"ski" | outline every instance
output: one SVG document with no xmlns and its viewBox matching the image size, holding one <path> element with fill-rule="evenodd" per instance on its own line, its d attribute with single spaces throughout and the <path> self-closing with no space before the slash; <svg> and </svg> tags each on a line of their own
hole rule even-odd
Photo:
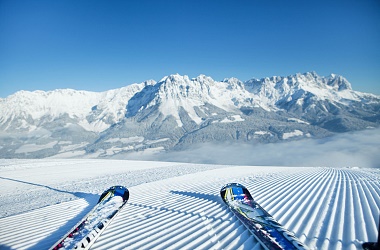
<svg viewBox="0 0 380 250">
<path fill-rule="evenodd" d="M 106 228 L 121 209 L 125 205 L 129 198 L 129 193 L 128 189 L 122 186 L 113 186 L 102 193 L 96 206 L 79 222 L 55 244 L 50 248 L 51 250 L 66 249 L 89 249 L 92 245 Z"/>
<path fill-rule="evenodd" d="M 236 183 L 230 183 L 223 186 L 220 191 L 220 195 L 229 208 L 246 227 L 260 243 L 265 249 L 308 249 L 305 245 L 296 238 L 294 234 L 290 232 L 282 226 L 266 211 L 253 199 L 247 188 L 240 184 Z"/>
</svg>

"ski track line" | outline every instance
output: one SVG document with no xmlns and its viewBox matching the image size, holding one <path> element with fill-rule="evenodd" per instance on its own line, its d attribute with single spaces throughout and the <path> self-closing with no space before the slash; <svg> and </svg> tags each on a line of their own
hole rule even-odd
<svg viewBox="0 0 380 250">
<path fill-rule="evenodd" d="M 312 228 L 317 228 L 320 224 L 317 215 L 319 214 L 319 210 L 325 200 L 326 190 L 330 190 L 326 187 L 331 182 L 331 178 L 327 178 L 331 176 L 330 170 L 329 172 L 323 172 L 319 175 L 314 178 L 313 184 L 309 187 L 308 191 L 304 191 L 308 195 L 303 197 L 301 195 L 298 199 L 299 203 L 294 205 L 299 207 L 295 208 L 296 212 L 290 213 L 284 215 L 283 219 L 288 221 L 284 226 L 292 231 L 305 232 L 300 236 L 299 234 L 298 236 L 301 241 L 305 241 L 308 234 Z M 312 221 L 312 223 L 309 222 Z"/>
<path fill-rule="evenodd" d="M 280 205 L 276 204 L 272 209 L 269 209 L 272 215 L 282 219 L 288 221 L 292 213 L 294 213 L 294 209 L 298 210 L 303 208 L 303 207 L 308 200 L 313 190 L 316 191 L 315 187 L 320 183 L 315 181 L 319 176 L 323 174 L 323 172 L 319 172 L 318 174 L 314 175 L 309 174 L 305 174 L 301 176 L 303 178 L 296 178 L 297 183 L 292 184 L 296 186 L 292 192 L 288 193 L 280 199 L 284 202 Z M 279 204 L 282 202 L 278 202 Z M 286 189 L 287 187 L 283 188 Z"/>
<path fill-rule="evenodd" d="M 282 218 L 278 220 L 290 231 L 296 232 L 298 231 L 302 232 L 309 231 L 311 224 L 307 221 L 312 220 L 316 220 L 316 215 L 317 211 L 313 208 L 320 206 L 320 199 L 316 199 L 321 190 L 320 186 L 325 183 L 326 178 L 322 178 L 328 174 L 325 169 L 319 169 L 317 172 L 305 174 L 301 174 L 299 178 L 294 178 L 295 182 L 291 184 L 292 186 L 297 185 L 293 192 L 285 192 L 280 202 L 273 208 L 267 210 L 272 211 L 272 213 L 275 218 Z M 294 233 L 299 237 L 301 241 L 305 241 L 305 233 L 301 235 Z M 319 223 L 313 222 L 313 227 Z M 275 211 L 279 206 L 282 209 Z"/>
<path fill-rule="evenodd" d="M 326 249 L 332 241 L 331 239 L 332 235 L 337 233 L 335 231 L 338 225 L 334 224 L 337 220 L 338 214 L 334 211 L 337 211 L 338 207 L 338 199 L 335 197 L 339 197 L 341 190 L 341 172 L 336 170 L 333 180 L 333 185 L 331 190 L 331 194 L 330 201 L 326 207 L 327 211 L 324 218 L 321 218 L 321 221 L 323 221 L 322 226 L 320 230 L 321 233 L 319 237 L 316 242 L 314 241 L 312 246 L 315 248 Z"/>
<path fill-rule="evenodd" d="M 380 207 L 379 197 L 379 193 L 370 192 L 369 189 L 374 185 L 378 186 L 380 185 L 378 177 L 375 181 L 369 179 L 363 178 L 365 173 L 359 172 L 353 172 L 353 175 L 359 176 L 357 183 L 357 198 L 358 202 L 354 204 L 356 208 L 355 212 L 360 213 L 354 217 L 359 217 L 362 219 L 357 223 L 361 223 L 361 230 L 357 230 L 357 238 L 361 239 L 362 237 L 366 241 L 376 239 L 377 235 L 376 234 L 378 221 L 377 221 L 375 216 L 368 216 L 370 215 L 377 214 L 379 216 L 378 212 Z M 363 234 L 363 232 L 368 232 L 368 236 Z M 362 205 L 362 209 L 358 208 Z M 377 210 L 375 209 L 377 206 Z M 367 223 L 363 222 L 367 221 Z"/>
<path fill-rule="evenodd" d="M 343 245 L 343 248 L 348 249 L 356 249 L 355 244 L 354 246 L 355 232 L 355 228 L 354 221 L 353 219 L 355 215 L 354 212 L 354 208 L 353 189 L 356 185 L 353 185 L 353 181 L 350 172 L 346 171 L 345 173 L 347 178 L 346 181 L 346 196 L 344 200 L 345 200 L 346 206 L 346 210 L 344 213 L 344 220 L 343 224 L 344 226 L 343 230 L 344 230 L 342 238 Z"/>
<path fill-rule="evenodd" d="M 377 235 L 376 232 L 377 230 L 376 217 L 371 217 L 367 218 L 369 215 L 378 214 L 379 210 L 375 208 L 380 208 L 380 202 L 376 203 L 376 199 L 374 198 L 374 194 L 371 188 L 372 183 L 369 182 L 365 180 L 363 180 L 360 187 L 361 188 L 361 192 L 360 194 L 362 198 L 361 199 L 365 202 L 361 203 L 363 204 L 363 209 L 364 217 L 366 221 L 371 221 L 369 220 L 373 219 L 372 223 L 366 223 L 365 226 L 366 226 L 366 230 L 364 230 L 368 232 L 368 239 L 364 240 L 368 241 L 371 239 L 376 239 Z M 377 197 L 379 197 L 378 194 Z"/>
<path fill-rule="evenodd" d="M 263 250 L 263 248 L 245 227 L 229 210 L 220 197 L 220 187 L 229 182 L 240 182 L 249 189 L 254 199 L 276 219 L 298 237 L 303 242 L 312 249 L 356 249 L 362 241 L 376 241 L 380 201 L 380 171 L 369 169 L 310 168 L 256 167 L 230 167 L 196 173 L 128 187 L 131 195 L 128 202 L 94 244 L 92 249 L 251 249 Z M 17 215 L 1 218 L 0 247 L 11 249 L 47 249 L 53 244 L 84 216 L 91 208 L 87 200 L 78 199 L 38 209 Z"/>
<path fill-rule="evenodd" d="M 257 199 L 263 207 L 267 207 L 268 213 L 274 213 L 283 207 L 283 205 L 289 202 L 288 198 L 293 196 L 295 193 L 299 193 L 300 189 L 308 183 L 309 183 L 306 178 L 311 178 L 312 174 L 302 172 L 298 173 L 287 174 L 280 177 L 283 177 L 275 183 L 268 184 L 269 188 L 268 187 L 268 192 L 265 192 L 263 197 L 270 197 L 262 199 L 259 196 Z"/>
<path fill-rule="evenodd" d="M 338 198 L 338 203 L 341 209 L 337 209 L 338 213 L 338 219 L 339 220 L 334 223 L 334 227 L 336 224 L 338 228 L 336 230 L 337 234 L 335 239 L 334 234 L 331 235 L 331 240 L 332 238 L 334 243 L 335 242 L 336 246 L 341 248 L 346 249 L 347 246 L 343 240 L 348 238 L 344 237 L 346 233 L 350 233 L 351 229 L 352 228 L 346 228 L 347 226 L 351 226 L 350 219 L 351 215 L 347 213 L 350 213 L 350 204 L 348 204 L 347 196 L 350 194 L 349 185 L 349 181 L 348 176 L 346 171 L 342 171 L 341 179 L 342 178 L 341 190 L 340 194 Z M 348 220 L 350 221 L 346 221 L 346 219 Z"/>
<path fill-rule="evenodd" d="M 300 238 L 301 239 L 305 238 L 305 244 L 312 248 L 316 248 L 317 243 L 319 239 L 315 236 L 319 234 L 322 239 L 326 231 L 324 225 L 326 224 L 324 220 L 325 220 L 328 214 L 329 209 L 329 205 L 333 195 L 334 185 L 337 180 L 337 171 L 331 168 L 331 175 L 326 177 L 326 184 L 321 190 L 320 196 L 317 199 L 318 201 L 313 214 L 312 218 L 305 219 L 306 227 L 303 232 L 304 232 Z M 309 235 L 314 237 L 309 238 L 305 237 Z"/>
<path fill-rule="evenodd" d="M 352 192 L 353 214 L 353 218 L 355 218 L 355 222 L 354 220 L 355 225 L 354 230 L 352 233 L 354 238 L 364 239 L 368 240 L 364 232 L 366 232 L 366 228 L 364 224 L 364 215 L 363 213 L 366 208 L 367 203 L 368 204 L 367 200 L 362 200 L 359 193 L 360 180 L 360 176 L 359 178 L 356 173 L 352 172 L 350 174 L 351 181 L 350 181 L 352 188 L 351 187 Z"/>
<path fill-rule="evenodd" d="M 282 192 L 291 192 L 290 187 L 294 186 L 294 183 L 298 183 L 294 179 L 294 172 L 291 177 L 289 174 L 281 174 L 276 175 L 276 178 L 270 178 L 269 182 L 267 178 L 263 178 L 260 183 L 256 184 L 255 182 L 251 184 L 250 182 L 247 186 L 247 188 L 252 189 L 254 194 L 258 194 L 254 198 L 259 200 L 261 197 L 265 197 L 262 202 L 262 206 L 266 206 L 270 203 L 275 201 L 277 198 L 280 199 Z M 275 193 L 278 195 L 274 196 L 271 194 Z"/>
</svg>

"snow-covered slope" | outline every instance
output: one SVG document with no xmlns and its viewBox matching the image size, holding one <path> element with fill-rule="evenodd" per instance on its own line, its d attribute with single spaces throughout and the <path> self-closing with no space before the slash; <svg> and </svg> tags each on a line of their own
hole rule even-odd
<svg viewBox="0 0 380 250">
<path fill-rule="evenodd" d="M 380 203 L 380 169 L 325 168 L 230 166 L 201 165 L 155 162 L 141 162 L 98 160 L 64 160 L 18 161 L 2 160 L 0 170 L 0 185 L 5 192 L 0 193 L 0 211 L 3 217 L 0 221 L 0 249 L 47 249 L 87 213 L 96 202 L 100 193 L 108 187 L 117 184 L 129 187 L 131 197 L 126 206 L 107 228 L 94 245 L 92 249 L 261 249 L 256 240 L 228 209 L 219 196 L 220 189 L 226 182 L 240 182 L 248 188 L 256 200 L 283 225 L 295 233 L 299 239 L 312 249 L 357 249 L 363 241 L 375 241 L 377 236 L 377 227 Z M 13 205 L 13 213 L 22 212 L 15 215 L 6 215 L 6 209 Z M 31 201 L 35 208 L 31 211 L 22 210 L 24 205 L 30 206 Z"/>
<path fill-rule="evenodd" d="M 7 158 L 39 158 L 56 155 L 60 157 L 121 157 L 132 152 L 157 151 L 168 151 L 185 148 L 194 143 L 233 141 L 255 143 L 268 143 L 305 138 L 322 138 L 338 132 L 345 132 L 377 127 L 380 122 L 380 97 L 351 90 L 351 85 L 344 77 L 336 75 L 322 77 L 313 72 L 285 77 L 275 77 L 251 80 L 243 82 L 235 78 L 216 81 L 210 77 L 203 75 L 193 78 L 176 74 L 165 77 L 158 82 L 150 81 L 100 93 L 73 90 L 37 91 L 33 92 L 21 91 L 4 99 L 0 99 L 0 156 Z"/>
</svg>

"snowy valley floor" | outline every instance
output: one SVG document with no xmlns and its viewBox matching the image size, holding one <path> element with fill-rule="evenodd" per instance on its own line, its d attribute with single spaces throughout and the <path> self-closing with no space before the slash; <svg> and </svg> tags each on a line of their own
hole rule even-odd
<svg viewBox="0 0 380 250">
<path fill-rule="evenodd" d="M 103 160 L 0 160 L 0 249 L 47 249 L 53 244 L 83 217 L 97 201 L 100 193 L 110 186 L 117 185 L 125 185 L 130 191 L 130 198 L 127 204 L 96 242 L 91 249 L 261 249 L 254 238 L 226 207 L 219 196 L 220 188 L 227 182 L 238 182 L 244 184 L 250 191 L 254 198 L 276 219 L 312 249 L 360 249 L 360 243 L 364 241 L 376 241 L 380 202 L 380 169 L 321 168 L 232 166 L 188 164 L 176 163 Z"/>
</svg>

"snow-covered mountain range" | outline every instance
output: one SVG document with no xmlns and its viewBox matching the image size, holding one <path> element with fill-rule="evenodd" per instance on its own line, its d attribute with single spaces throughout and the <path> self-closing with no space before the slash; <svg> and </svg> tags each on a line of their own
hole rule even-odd
<svg viewBox="0 0 380 250">
<path fill-rule="evenodd" d="M 285 77 L 275 77 L 251 80 L 243 82 L 235 78 L 216 81 L 210 77 L 203 75 L 193 78 L 176 74 L 168 76 L 157 82 L 152 80 L 104 92 L 94 92 L 65 89 L 50 91 L 21 91 L 0 100 L 0 157 L 4 158 L 21 157 L 20 158 L 57 156 L 62 157 L 80 156 L 93 157 L 119 157 L 132 152 L 151 152 L 183 149 L 194 143 L 230 141 L 252 143 L 264 143 L 298 139 L 307 137 L 320 138 L 337 133 L 364 129 L 380 126 L 380 96 L 353 91 L 351 85 L 344 77 L 332 74 L 324 78 L 313 72 Z"/>
</svg>

